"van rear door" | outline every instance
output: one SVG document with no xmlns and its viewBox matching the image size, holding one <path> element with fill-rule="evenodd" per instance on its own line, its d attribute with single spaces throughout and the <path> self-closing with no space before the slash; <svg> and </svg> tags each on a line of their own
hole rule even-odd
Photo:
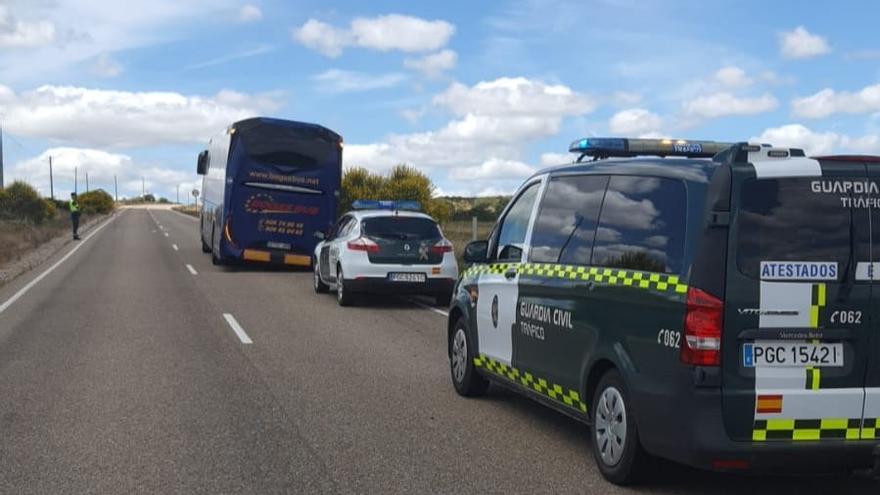
<svg viewBox="0 0 880 495">
<path fill-rule="evenodd" d="M 814 164 L 815 176 L 787 177 L 777 167 L 770 177 L 760 175 L 760 166 L 738 165 L 733 166 L 731 233 L 729 243 L 722 352 L 723 380 L 723 415 L 728 434 L 732 439 L 759 442 L 788 441 L 859 440 L 865 397 L 865 381 L 871 332 L 871 282 L 857 275 L 858 262 L 870 260 L 870 232 L 869 209 L 854 206 L 853 198 L 868 185 L 865 167 L 860 164 Z"/>
<path fill-rule="evenodd" d="M 872 337 L 867 348 L 869 356 L 867 364 L 865 388 L 866 395 L 861 436 L 863 440 L 877 440 L 880 436 L 877 431 L 880 414 L 880 332 L 880 286 L 876 281 L 872 286 L 872 301 L 870 318 L 872 322 Z M 869 278 L 873 281 L 880 278 L 880 207 L 880 193 L 872 190 L 866 196 L 873 199 L 874 204 L 867 205 L 871 218 L 872 246 L 870 263 L 860 262 L 857 272 L 860 278 Z M 859 161 L 865 161 L 869 183 L 880 189 L 880 157 L 859 157 Z M 836 160 L 848 159 L 841 157 Z"/>
</svg>

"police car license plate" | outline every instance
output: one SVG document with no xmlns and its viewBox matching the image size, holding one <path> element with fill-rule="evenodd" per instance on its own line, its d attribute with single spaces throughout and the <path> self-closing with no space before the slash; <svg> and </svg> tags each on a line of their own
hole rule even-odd
<svg viewBox="0 0 880 495">
<path fill-rule="evenodd" d="M 422 283 L 426 281 L 426 275 L 423 273 L 389 273 L 389 280 L 393 282 L 403 282 L 418 283 Z"/>
<path fill-rule="evenodd" d="M 844 366 L 843 343 L 822 344 L 779 342 L 756 342 L 743 344 L 743 367 L 794 367 L 809 366 L 840 367 Z"/>
</svg>

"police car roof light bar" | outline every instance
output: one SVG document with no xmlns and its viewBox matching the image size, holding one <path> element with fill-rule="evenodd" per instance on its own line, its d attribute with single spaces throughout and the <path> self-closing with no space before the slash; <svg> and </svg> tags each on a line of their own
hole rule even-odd
<svg viewBox="0 0 880 495">
<path fill-rule="evenodd" d="M 398 200 L 362 200 L 357 200 L 352 203 L 352 208 L 356 210 L 374 209 L 389 210 L 402 210 L 421 211 L 421 206 L 418 201 Z"/>
<path fill-rule="evenodd" d="M 571 143 L 568 151 L 580 154 L 576 162 L 580 162 L 587 156 L 592 156 L 594 161 L 614 157 L 658 156 L 663 157 L 710 158 L 730 147 L 734 143 L 672 139 L 641 139 L 619 138 L 584 138 Z"/>
</svg>

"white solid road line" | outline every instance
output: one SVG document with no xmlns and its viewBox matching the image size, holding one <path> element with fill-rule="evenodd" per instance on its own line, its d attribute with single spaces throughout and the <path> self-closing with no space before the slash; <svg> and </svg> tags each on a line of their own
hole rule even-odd
<svg viewBox="0 0 880 495">
<path fill-rule="evenodd" d="M 243 344 L 252 344 L 253 342 L 244 330 L 232 315 L 228 313 L 224 313 L 223 316 L 224 318 Z"/>
<path fill-rule="evenodd" d="M 179 251 L 179 249 L 177 245 L 176 244 L 172 244 L 172 247 L 175 251 Z"/>
<path fill-rule="evenodd" d="M 186 264 L 186 267 L 188 270 L 192 275 L 196 275 L 198 274 L 197 272 L 191 264 Z"/>
<path fill-rule="evenodd" d="M 423 308 L 433 312 L 441 315 L 446 317 L 450 316 L 448 312 L 431 306 L 414 299 L 408 299 L 413 303 Z"/>
<path fill-rule="evenodd" d="M 68 259 L 78 250 L 91 238 L 122 213 L 120 213 L 112 216 L 102 224 L 96 228 L 84 238 L 70 251 L 59 260 L 22 288 L 0 306 L 0 315 L 39 282 L 47 276 L 65 261 Z"/>
</svg>

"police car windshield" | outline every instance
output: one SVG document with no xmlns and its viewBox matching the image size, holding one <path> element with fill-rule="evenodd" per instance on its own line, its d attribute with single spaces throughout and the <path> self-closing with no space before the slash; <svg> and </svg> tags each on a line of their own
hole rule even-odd
<svg viewBox="0 0 880 495">
<path fill-rule="evenodd" d="M 837 263 L 838 273 L 845 274 L 851 261 L 869 261 L 868 234 L 869 230 L 868 213 L 866 209 L 853 207 L 848 194 L 829 194 L 816 191 L 811 178 L 789 178 L 768 180 L 749 180 L 744 183 L 741 194 L 741 210 L 738 216 L 738 231 L 737 262 L 740 272 L 759 279 L 761 261 L 796 261 Z"/>
<path fill-rule="evenodd" d="M 363 233 L 370 238 L 390 240 L 422 240 L 437 239 L 441 237 L 440 229 L 434 221 L 426 218 L 399 216 L 365 218 L 362 223 Z"/>
</svg>

